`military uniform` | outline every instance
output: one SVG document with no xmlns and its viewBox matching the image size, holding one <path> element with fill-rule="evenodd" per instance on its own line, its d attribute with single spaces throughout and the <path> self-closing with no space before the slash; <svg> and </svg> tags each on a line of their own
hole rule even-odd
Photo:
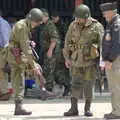
<svg viewBox="0 0 120 120">
<path fill-rule="evenodd" d="M 29 39 L 30 41 L 30 23 L 25 19 L 23 20 L 21 20 L 15 24 L 15 26 L 13 27 L 11 39 L 12 39 L 8 48 L 8 60 L 11 66 L 11 77 L 13 86 L 15 93 L 15 97 L 16 101 L 18 99 L 23 99 L 24 93 L 24 81 L 23 83 L 24 78 L 25 70 L 27 66 L 28 62 L 31 67 L 31 69 L 35 68 L 35 64 L 34 57 L 32 54 L 32 50 L 29 44 L 30 44 Z M 13 47 L 20 48 L 22 52 L 21 54 L 22 54 L 20 59 L 20 63 L 19 64 L 17 63 L 12 51 L 12 48 L 15 48 Z"/>
<path fill-rule="evenodd" d="M 9 46 L 7 47 L 7 51 L 6 56 L 7 54 L 7 60 L 9 63 L 11 67 L 11 75 L 12 85 L 14 90 L 15 100 L 15 110 L 14 114 L 17 115 L 29 115 L 33 112 L 28 112 L 22 108 L 22 101 L 24 96 L 24 92 L 25 84 L 24 86 L 25 75 L 25 71 L 28 67 L 33 70 L 38 69 L 37 65 L 35 61 L 35 57 L 34 57 L 32 49 L 30 45 L 30 42 L 31 32 L 30 32 L 32 28 L 32 22 L 37 22 L 37 23 L 42 21 L 42 13 L 40 9 L 34 8 L 29 12 L 29 13 L 26 19 L 23 19 L 17 22 L 14 26 L 12 30 L 11 36 L 11 40 Z M 40 84 L 40 80 L 39 83 L 37 84 Z"/>
<path fill-rule="evenodd" d="M 120 91 L 120 82 L 119 77 L 120 79 L 120 72 L 119 74 L 120 68 L 120 63 L 119 65 L 120 59 L 120 27 L 120 15 L 118 14 L 117 13 L 117 8 L 116 4 L 112 3 L 103 3 L 105 4 L 101 4 L 101 9 L 104 14 L 105 11 L 107 15 L 107 11 L 111 11 L 113 14 L 113 16 L 111 20 L 110 19 L 106 27 L 105 33 L 103 38 L 102 47 L 102 59 L 106 64 L 106 62 L 110 62 L 112 65 L 111 69 L 106 69 L 106 72 L 108 79 L 108 83 L 111 94 L 111 96 L 112 112 L 109 114 L 105 114 L 104 117 L 108 119 L 120 119 L 120 99 L 119 95 Z M 106 68 L 106 66 L 104 67 Z M 109 16 L 109 13 L 108 14 Z"/>
<path fill-rule="evenodd" d="M 90 48 L 88 47 L 92 47 L 92 44 L 96 44 L 99 45 L 100 39 L 100 34 L 99 30 L 101 26 L 102 29 L 102 25 L 95 20 L 93 19 L 91 19 L 86 25 L 84 29 L 74 21 L 70 26 L 66 36 L 64 52 L 65 59 L 70 59 L 72 62 L 71 72 L 73 77 L 77 76 L 81 78 L 81 80 L 86 80 L 90 82 L 94 80 L 95 79 L 96 71 L 95 67 L 96 63 L 90 54 Z M 76 88 L 79 88 L 80 86 L 80 82 L 75 80 L 73 80 L 72 86 Z M 79 97 L 77 93 L 74 97 Z M 83 32 L 82 33 L 82 34 L 79 33 Z M 91 44 L 91 46 L 88 45 Z"/>
<path fill-rule="evenodd" d="M 56 28 L 54 24 L 51 20 L 47 20 L 49 21 L 45 24 L 44 25 L 42 30 L 40 34 L 42 41 L 41 40 L 42 45 L 41 43 L 42 47 L 44 56 L 44 61 L 43 59 L 44 65 L 43 64 L 44 75 L 46 79 L 46 88 L 51 91 L 52 91 L 54 79 L 55 66 L 57 54 L 59 53 L 58 46 L 59 48 L 59 36 Z M 52 58 L 48 58 L 46 55 L 47 51 L 48 51 L 51 40 L 55 40 L 56 42 L 56 46 L 54 50 L 53 49 L 53 54 Z"/>
<path fill-rule="evenodd" d="M 87 5 L 82 5 L 78 7 L 80 7 L 80 11 L 77 7 L 79 13 L 75 13 L 78 14 L 78 17 L 85 16 L 82 18 L 87 19 L 88 19 L 85 25 L 81 24 L 79 24 L 76 20 L 71 23 L 68 30 L 65 41 L 65 45 L 63 50 L 65 59 L 71 61 L 71 66 L 70 68 L 72 76 L 71 96 L 71 105 L 72 105 L 70 110 L 64 114 L 65 116 L 78 115 L 77 104 L 77 100 L 79 97 L 80 93 L 80 89 L 82 88 L 84 89 L 85 103 L 85 109 L 84 107 L 85 115 L 87 116 L 91 116 L 93 115 L 89 112 L 90 110 L 90 106 L 92 99 L 92 90 L 94 83 L 96 75 L 96 62 L 95 60 L 98 56 L 97 50 L 95 46 L 94 45 L 100 46 L 99 45 L 101 39 L 101 35 L 103 30 L 103 27 L 99 22 L 92 18 L 89 18 L 89 14 L 88 16 L 89 11 L 88 7 L 85 6 Z M 81 10 L 82 8 L 82 12 Z"/>
<path fill-rule="evenodd" d="M 55 72 L 56 70 L 55 75 L 55 79 L 57 83 L 64 86 L 64 91 L 63 96 L 67 95 L 70 91 L 71 82 L 70 84 L 71 80 L 71 78 L 69 73 L 69 69 L 67 69 L 64 63 L 64 58 L 62 52 L 62 50 L 64 46 L 65 36 L 67 31 L 67 27 L 65 23 L 64 24 L 63 20 L 59 19 L 60 20 L 56 23 L 55 24 L 58 30 L 60 38 L 60 48 L 59 53 L 60 51 L 60 57 L 57 59 L 56 64 Z"/>
</svg>

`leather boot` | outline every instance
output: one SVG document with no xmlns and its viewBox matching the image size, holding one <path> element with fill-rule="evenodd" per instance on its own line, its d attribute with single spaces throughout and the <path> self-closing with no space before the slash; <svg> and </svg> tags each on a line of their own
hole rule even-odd
<svg viewBox="0 0 120 120">
<path fill-rule="evenodd" d="M 77 98 L 72 97 L 71 100 L 71 107 L 68 111 L 64 113 L 64 116 L 78 116 L 78 111 Z"/>
<path fill-rule="evenodd" d="M 31 115 L 32 113 L 33 112 L 29 112 L 23 109 L 22 106 L 22 100 L 16 100 L 15 103 L 15 110 L 14 115 Z"/>
<path fill-rule="evenodd" d="M 91 100 L 87 100 L 85 101 L 85 105 L 84 112 L 85 110 L 84 116 L 90 117 L 94 115 L 92 114 L 94 113 L 90 112 Z"/>
</svg>

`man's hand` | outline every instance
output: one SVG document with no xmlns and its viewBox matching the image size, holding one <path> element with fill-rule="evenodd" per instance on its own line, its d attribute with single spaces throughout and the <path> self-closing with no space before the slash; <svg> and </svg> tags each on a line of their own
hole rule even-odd
<svg viewBox="0 0 120 120">
<path fill-rule="evenodd" d="M 68 60 L 64 62 L 66 63 L 65 64 L 67 68 L 70 68 L 72 63 L 70 63 L 72 62 Z"/>
<path fill-rule="evenodd" d="M 34 49 L 36 45 L 37 44 L 33 41 L 31 41 L 31 45 Z"/>
<path fill-rule="evenodd" d="M 51 58 L 52 56 L 52 50 L 48 50 L 47 55 L 48 58 Z"/>
<path fill-rule="evenodd" d="M 107 70 L 111 70 L 112 68 L 112 63 L 108 61 L 105 61 L 105 69 Z"/>
<path fill-rule="evenodd" d="M 34 75 L 42 76 L 42 73 L 41 73 L 39 68 L 34 68 L 33 71 L 34 71 Z"/>
</svg>

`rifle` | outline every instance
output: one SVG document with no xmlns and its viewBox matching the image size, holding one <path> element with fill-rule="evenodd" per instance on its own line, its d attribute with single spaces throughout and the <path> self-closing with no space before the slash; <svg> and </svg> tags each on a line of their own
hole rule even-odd
<svg viewBox="0 0 120 120">
<path fill-rule="evenodd" d="M 40 60 L 39 59 L 39 57 L 37 53 L 31 43 L 30 41 L 31 50 L 32 48 L 33 56 L 34 56 L 36 61 Z"/>
<path fill-rule="evenodd" d="M 102 92 L 104 89 L 104 81 L 105 75 L 105 71 L 100 69 L 99 65 L 97 65 L 97 73 L 98 85 L 100 94 L 102 94 Z"/>
<path fill-rule="evenodd" d="M 42 74 L 38 74 L 38 75 L 40 82 L 40 87 L 43 88 L 45 84 L 45 80 L 46 81 L 44 76 L 43 75 L 43 71 L 41 66 L 37 63 L 36 64 L 36 65 L 40 71 L 41 73 Z M 30 40 L 30 45 L 33 53 L 33 57 L 34 56 L 36 61 L 40 60 L 39 59 L 39 57 L 37 53 L 32 45 L 32 42 Z"/>
</svg>

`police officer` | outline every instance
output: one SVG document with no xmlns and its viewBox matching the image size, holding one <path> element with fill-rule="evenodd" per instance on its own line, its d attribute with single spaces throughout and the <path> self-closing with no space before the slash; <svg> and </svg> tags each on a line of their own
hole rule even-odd
<svg viewBox="0 0 120 120">
<path fill-rule="evenodd" d="M 84 113 L 85 116 L 91 116 L 93 115 L 91 111 L 90 113 L 90 108 L 92 100 L 92 89 L 94 84 L 96 73 L 96 64 L 95 59 L 99 56 L 97 50 L 99 43 L 101 39 L 103 30 L 103 26 L 96 20 L 92 18 L 91 19 L 90 10 L 87 5 L 81 4 L 76 8 L 74 13 L 75 19 L 70 25 L 66 35 L 65 44 L 63 51 L 64 54 L 66 67 L 70 68 L 72 76 L 71 96 L 71 108 L 68 110 L 69 111 L 64 113 L 64 116 L 77 116 L 78 114 L 78 101 L 81 90 L 82 89 L 84 89 L 85 102 Z"/>
<path fill-rule="evenodd" d="M 28 14 L 26 18 L 19 21 L 15 24 L 12 30 L 10 46 L 9 44 L 8 49 L 8 58 L 7 58 L 11 67 L 11 75 L 12 85 L 14 89 L 15 99 L 15 110 L 14 115 L 29 115 L 33 112 L 29 112 L 23 109 L 22 107 L 22 103 L 24 95 L 24 76 L 26 67 L 28 66 L 31 68 L 35 75 L 40 75 L 41 73 L 37 66 L 36 65 L 32 50 L 30 45 L 30 41 L 31 33 L 30 34 L 31 29 L 41 24 L 42 20 L 43 14 L 40 9 L 36 8 L 33 8 Z"/>
<path fill-rule="evenodd" d="M 110 89 L 112 94 L 111 93 L 112 112 L 109 114 L 105 114 L 104 117 L 108 119 L 120 119 L 120 95 L 119 97 L 120 89 L 120 72 L 119 74 L 120 68 L 120 15 L 118 14 L 117 13 L 117 7 L 116 3 L 109 2 L 111 3 L 105 3 L 101 4 L 101 10 L 107 22 L 106 30 L 105 31 L 104 38 L 102 44 L 102 58 L 105 64 L 106 73 L 107 73 L 109 89 Z"/>
<path fill-rule="evenodd" d="M 41 41 L 42 39 L 41 44 L 41 46 L 43 50 L 44 58 L 43 62 L 44 62 L 43 68 L 45 77 L 46 79 L 46 88 L 48 91 L 52 91 L 54 82 L 55 80 L 54 76 L 55 68 L 56 56 L 58 51 L 57 49 L 59 46 L 59 35 L 56 27 L 54 23 L 50 20 L 48 11 L 46 9 L 42 8 L 43 16 L 43 24 L 42 28 L 43 27 L 39 34 L 40 34 L 41 39 L 40 37 Z"/>
</svg>

